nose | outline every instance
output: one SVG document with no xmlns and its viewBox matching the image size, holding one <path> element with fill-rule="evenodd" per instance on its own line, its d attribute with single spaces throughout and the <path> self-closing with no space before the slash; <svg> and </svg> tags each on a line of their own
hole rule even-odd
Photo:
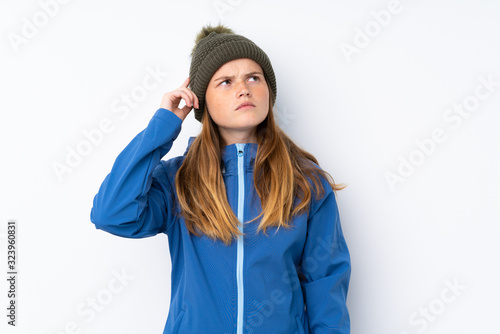
<svg viewBox="0 0 500 334">
<path fill-rule="evenodd" d="M 249 96 L 251 93 L 244 81 L 237 81 L 236 86 L 236 90 L 238 97 L 245 96 Z"/>
</svg>

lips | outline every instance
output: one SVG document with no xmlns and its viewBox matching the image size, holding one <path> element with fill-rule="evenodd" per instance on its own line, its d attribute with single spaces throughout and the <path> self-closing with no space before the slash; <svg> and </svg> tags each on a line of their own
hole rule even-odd
<svg viewBox="0 0 500 334">
<path fill-rule="evenodd" d="M 243 102 L 245 103 L 240 104 L 236 110 L 240 109 L 240 108 L 248 106 L 255 107 L 255 105 L 249 102 Z"/>
</svg>

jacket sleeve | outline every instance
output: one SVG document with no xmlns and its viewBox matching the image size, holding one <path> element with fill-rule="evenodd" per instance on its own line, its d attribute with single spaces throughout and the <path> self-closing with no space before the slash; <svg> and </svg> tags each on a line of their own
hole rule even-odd
<svg viewBox="0 0 500 334">
<path fill-rule="evenodd" d="M 335 194 L 327 182 L 323 182 L 326 192 L 322 202 L 318 203 L 315 211 L 311 210 L 308 222 L 307 235 L 302 257 L 301 272 L 301 286 L 303 293 L 310 330 L 312 334 L 346 334 L 350 333 L 350 320 L 346 301 L 351 271 L 350 256 L 347 245 L 342 232 Z"/>
<path fill-rule="evenodd" d="M 182 120 L 170 110 L 159 108 L 149 122 L 146 128 L 137 135 L 132 140 L 117 157 L 110 172 L 105 178 L 93 200 L 93 205 L 90 215 L 90 220 L 97 228 L 118 236 L 130 238 L 142 238 L 152 236 L 167 230 L 171 223 L 173 206 L 173 190 L 167 179 L 165 167 L 160 162 L 162 157 L 168 152 L 181 129 Z"/>
</svg>

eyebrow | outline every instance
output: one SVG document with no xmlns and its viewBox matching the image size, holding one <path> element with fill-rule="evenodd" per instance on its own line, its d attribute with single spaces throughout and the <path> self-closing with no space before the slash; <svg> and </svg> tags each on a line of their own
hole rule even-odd
<svg viewBox="0 0 500 334">
<path fill-rule="evenodd" d="M 261 73 L 263 72 L 255 71 L 253 72 L 248 73 L 244 76 L 250 76 L 256 74 L 264 75 Z M 216 81 L 223 79 L 234 78 L 234 76 L 222 76 L 216 79 L 213 80 Z"/>
</svg>

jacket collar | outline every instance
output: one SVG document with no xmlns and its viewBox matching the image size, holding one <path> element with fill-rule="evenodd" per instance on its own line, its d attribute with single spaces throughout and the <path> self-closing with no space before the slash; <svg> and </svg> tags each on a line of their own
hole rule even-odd
<svg viewBox="0 0 500 334">
<path fill-rule="evenodd" d="M 232 144 L 226 146 L 222 148 L 221 154 L 222 166 L 222 170 L 223 174 L 237 174 L 238 170 L 238 153 L 237 144 Z M 256 156 L 258 147 L 258 143 L 246 143 L 244 146 L 244 169 L 247 171 L 253 171 Z M 194 135 L 188 139 L 188 144 L 186 149 L 183 156 L 185 156 L 189 150 L 193 142 L 196 137 Z"/>
</svg>

